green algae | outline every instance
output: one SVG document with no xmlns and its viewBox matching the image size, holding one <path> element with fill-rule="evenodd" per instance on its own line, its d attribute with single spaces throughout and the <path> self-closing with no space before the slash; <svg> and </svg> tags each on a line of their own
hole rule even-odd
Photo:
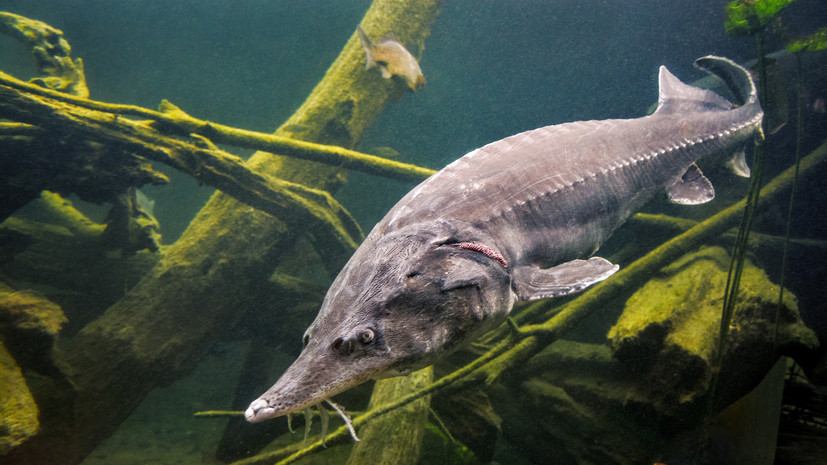
<svg viewBox="0 0 827 465">
<path fill-rule="evenodd" d="M 814 52 L 827 49 L 827 28 L 821 28 L 809 35 L 792 41 L 785 45 L 786 50 L 791 53 L 810 52 Z"/>
<path fill-rule="evenodd" d="M 426 427 L 426 432 L 423 442 L 422 452 L 419 459 L 418 464 L 424 465 L 437 463 L 447 465 L 471 465 L 479 463 L 473 452 L 463 445 L 454 441 L 439 427 L 430 422 Z"/>
<path fill-rule="evenodd" d="M 20 369 L 1 341 L 0 343 L 0 455 L 4 455 L 14 448 L 18 446 L 37 433 L 40 427 L 38 419 L 38 408 L 22 374 Z"/>
<path fill-rule="evenodd" d="M 727 283 L 726 271 L 731 257 L 721 247 L 706 247 L 694 253 L 687 254 L 664 268 L 628 299 L 623 313 L 607 335 L 616 358 L 646 378 L 644 390 L 664 408 L 700 399 L 707 395 L 718 369 L 717 362 L 720 341 L 716 329 L 721 318 L 721 298 Z M 744 372 L 738 361 L 749 350 L 753 365 L 771 367 L 777 356 L 774 349 L 772 329 L 775 325 L 779 287 L 770 281 L 763 270 L 745 259 L 738 296 L 732 320 L 728 323 L 729 341 L 722 354 L 721 372 Z M 818 344 L 814 334 L 799 319 L 796 298 L 787 292 L 784 297 L 780 319 L 779 348 L 782 352 L 792 344 L 815 348 Z M 722 385 L 720 394 L 727 398 L 735 397 L 741 386 Z"/>
<path fill-rule="evenodd" d="M 779 11 L 791 4 L 795 0 L 736 0 L 726 4 L 725 11 L 726 17 L 724 26 L 727 33 L 733 35 L 747 35 L 752 34 L 764 28 L 775 16 Z"/>
</svg>

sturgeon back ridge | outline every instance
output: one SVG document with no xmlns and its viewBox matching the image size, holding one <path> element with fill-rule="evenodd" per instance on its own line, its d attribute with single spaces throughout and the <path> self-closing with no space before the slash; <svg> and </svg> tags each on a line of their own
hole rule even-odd
<svg viewBox="0 0 827 465">
<path fill-rule="evenodd" d="M 726 58 L 703 57 L 696 65 L 721 76 L 740 101 L 738 107 L 713 92 L 685 85 L 662 66 L 659 75 L 659 106 L 652 115 L 634 119 L 573 122 L 527 131 L 484 146 L 460 158 L 410 191 L 373 229 L 331 285 L 317 317 L 304 336 L 305 347 L 300 356 L 271 389 L 251 404 L 245 415 L 249 421 L 259 421 L 301 410 L 366 380 L 403 374 L 428 365 L 502 323 L 516 301 L 560 296 L 579 291 L 612 275 L 619 267 L 602 258 L 592 256 L 617 227 L 652 198 L 665 191 L 672 202 L 692 205 L 713 199 L 714 188 L 695 163 L 704 157 L 735 153 L 760 127 L 763 114 L 749 72 Z"/>
</svg>

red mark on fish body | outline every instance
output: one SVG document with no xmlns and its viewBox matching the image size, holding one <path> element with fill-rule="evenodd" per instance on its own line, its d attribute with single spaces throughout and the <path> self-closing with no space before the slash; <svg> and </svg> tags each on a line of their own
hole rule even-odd
<svg viewBox="0 0 827 465">
<path fill-rule="evenodd" d="M 460 248 L 471 250 L 484 254 L 496 260 L 506 268 L 508 268 L 507 262 L 501 254 L 489 247 L 485 245 L 477 243 L 465 242 L 453 244 Z"/>
<path fill-rule="evenodd" d="M 821 97 L 817 97 L 814 101 L 812 105 L 812 110 L 816 113 L 824 114 L 827 110 L 825 106 L 825 99 Z"/>
</svg>

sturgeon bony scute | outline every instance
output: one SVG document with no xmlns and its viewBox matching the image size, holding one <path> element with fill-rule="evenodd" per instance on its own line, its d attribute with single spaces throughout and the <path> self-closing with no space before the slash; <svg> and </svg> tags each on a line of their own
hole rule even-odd
<svg viewBox="0 0 827 465">
<path fill-rule="evenodd" d="M 254 422 L 300 411 L 369 379 L 400 375 L 426 366 L 502 323 L 516 302 L 567 295 L 607 278 L 619 268 L 601 257 L 590 257 L 617 227 L 663 190 L 674 203 L 699 204 L 713 199 L 715 190 L 694 162 L 707 156 L 736 153 L 756 132 L 761 136 L 762 113 L 753 81 L 746 70 L 725 58 L 703 57 L 695 65 L 721 77 L 740 102 L 738 107 L 713 92 L 684 84 L 662 66 L 659 75 L 659 105 L 653 114 L 641 118 L 574 122 L 535 129 L 502 139 L 466 154 L 413 189 L 376 225 L 332 284 L 317 317 L 304 334 L 304 351 L 273 386 L 250 405 L 244 416 Z M 742 158 L 733 165 L 745 166 Z"/>
</svg>

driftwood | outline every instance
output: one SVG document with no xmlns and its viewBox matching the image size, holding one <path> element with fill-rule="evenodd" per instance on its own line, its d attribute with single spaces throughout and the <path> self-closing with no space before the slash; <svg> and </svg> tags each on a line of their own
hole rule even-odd
<svg viewBox="0 0 827 465">
<path fill-rule="evenodd" d="M 319 249 L 324 251 L 331 250 L 341 256 L 342 251 L 354 249 L 363 236 L 357 224 L 337 202 L 326 192 L 258 174 L 245 167 L 241 159 L 219 149 L 204 139 L 201 145 L 168 137 L 152 128 L 147 122 L 138 122 L 94 110 L 85 109 L 49 97 L 36 95 L 0 85 L 0 116 L 36 125 L 47 130 L 52 137 L 80 137 L 105 145 L 108 152 L 137 154 L 149 159 L 166 163 L 206 184 L 213 186 L 252 206 L 290 223 L 302 224 L 317 232 L 314 237 L 323 242 Z M 28 86 L 28 90 L 46 93 L 32 86 Z M 17 80 L 16 85 L 22 87 L 28 85 Z M 14 78 L 2 77 L 9 83 Z"/>
<path fill-rule="evenodd" d="M 0 343 L 0 455 L 4 455 L 27 440 L 36 435 L 39 429 L 38 414 L 38 408 L 23 376 L 20 368 L 1 340 Z"/>
<path fill-rule="evenodd" d="M 146 160 L 130 155 L 115 154 L 90 141 L 68 141 L 48 136 L 48 131 L 35 126 L 7 123 L 0 126 L 0 142 L 3 148 L 0 154 L 0 222 L 21 207 L 36 199 L 44 189 L 67 195 L 75 192 L 81 199 L 95 203 L 111 201 L 114 196 L 125 191 L 129 186 L 140 186 L 145 184 L 160 185 L 168 181 L 166 176 L 154 170 Z M 55 163 L 55 154 L 60 154 L 59 163 Z"/>
<path fill-rule="evenodd" d="M 347 465 L 357 465 L 368 463 L 395 465 L 414 465 L 418 463 L 429 412 L 430 398 L 426 396 L 367 425 L 360 433 L 361 442 L 356 444 L 347 461 Z M 393 378 L 378 381 L 374 389 L 369 408 L 375 408 L 392 401 L 431 383 L 433 379 L 433 368 L 428 367 L 403 378 Z"/>
<path fill-rule="evenodd" d="M 109 114 L 108 122 L 118 123 L 118 116 L 127 116 L 143 118 L 142 124 L 156 128 L 159 132 L 181 135 L 193 135 L 208 139 L 213 143 L 262 150 L 294 158 L 318 162 L 347 169 L 404 181 L 419 181 L 433 174 L 434 170 L 383 158 L 337 146 L 314 143 L 278 134 L 268 134 L 235 128 L 220 124 L 194 118 L 165 99 L 159 106 L 159 112 L 132 105 L 111 104 L 88 99 L 75 97 L 28 84 L 4 73 L 0 73 L 0 83 L 25 92 L 30 95 L 35 95 L 88 110 Z"/>
<path fill-rule="evenodd" d="M 33 200 L 45 189 L 63 193 L 77 193 L 82 199 L 97 203 L 109 201 L 129 187 L 147 184 L 162 184 L 168 181 L 166 176 L 152 169 L 146 161 L 133 155 L 115 153 L 87 140 L 65 141 L 41 128 L 20 122 L 0 123 L 0 142 L 4 149 L 0 154 L 0 219 L 4 219 L 22 206 Z M 9 78 L 28 88 L 81 99 L 88 96 L 82 60 L 70 58 L 71 49 L 60 31 L 42 22 L 0 11 L 0 32 L 11 36 L 29 47 L 40 77 L 34 79 L 28 84 Z"/>
<path fill-rule="evenodd" d="M 315 245 L 316 253 L 324 253 L 318 242 L 323 221 L 303 208 L 293 211 L 291 203 L 307 203 L 307 197 L 293 198 L 299 184 L 330 192 L 342 184 L 341 169 L 259 152 L 243 165 L 262 179 L 280 184 L 282 199 L 272 201 L 277 217 L 256 210 L 222 193 L 216 193 L 176 243 L 167 247 L 159 263 L 119 301 L 70 340 L 62 357 L 73 392 L 44 392 L 36 396 L 39 404 L 56 406 L 41 417 L 41 432 L 3 458 L 3 463 L 77 463 L 101 440 L 110 434 L 151 389 L 187 373 L 207 350 L 251 312 L 291 312 L 279 299 L 278 286 L 283 282 L 267 280 L 274 270 L 287 263 L 308 263 L 304 248 L 295 246 L 302 236 Z M 398 96 L 404 91 L 393 81 L 386 81 L 364 70 L 364 54 L 354 34 L 326 75 L 300 109 L 276 133 L 282 137 L 352 147 L 382 109 L 389 97 Z M 380 0 L 374 3 L 361 24 L 369 34 L 379 36 L 391 30 L 407 45 L 420 48 L 438 9 L 438 2 L 404 2 Z M 84 120 L 96 129 L 80 133 L 86 138 L 104 137 L 107 142 L 147 155 L 171 158 L 171 149 L 187 156 L 214 152 L 214 147 L 205 140 L 197 150 L 181 148 L 184 141 L 172 142 L 162 148 L 142 149 L 141 131 L 163 129 L 135 121 L 120 121 L 135 129 L 124 138 L 114 133 L 113 126 L 92 118 Z M 24 98 L 7 86 L 2 100 L 11 99 L 21 105 L 39 105 L 45 98 L 27 94 Z M 339 245 L 337 253 L 326 256 L 324 261 L 331 272 L 345 262 L 356 241 L 347 252 Z M 89 109 L 86 114 L 50 101 L 64 112 L 66 124 L 88 115 L 103 116 Z M 74 132 L 84 125 L 62 126 L 28 115 L 49 130 Z M 273 338 L 289 337 L 298 339 L 299 334 L 283 334 L 277 326 L 272 329 Z M 208 179 L 225 180 L 218 171 L 199 173 Z M 325 193 L 310 195 L 313 200 L 328 198 Z M 184 157 L 180 167 L 195 167 Z M 291 134 L 290 127 L 311 128 Z"/>
<path fill-rule="evenodd" d="M 32 205 L 39 215 L 39 221 L 13 217 L 0 224 L 0 263 L 3 279 L 19 290 L 36 290 L 61 306 L 69 321 L 60 331 L 60 337 L 72 336 L 84 325 L 122 297 L 126 291 L 135 285 L 159 260 L 158 254 L 145 250 L 132 254 L 122 254 L 104 247 L 106 225 L 95 223 L 75 209 L 70 203 L 57 194 L 44 191 Z"/>
<path fill-rule="evenodd" d="M 82 60 L 78 58 L 73 60 L 70 56 L 71 52 L 71 47 L 63 37 L 63 32 L 44 23 L 7 12 L 0 12 L 0 33 L 6 34 L 27 45 L 30 49 L 39 75 L 45 76 L 33 80 L 37 85 L 76 96 L 85 97 L 89 95 L 85 80 Z"/>
</svg>

